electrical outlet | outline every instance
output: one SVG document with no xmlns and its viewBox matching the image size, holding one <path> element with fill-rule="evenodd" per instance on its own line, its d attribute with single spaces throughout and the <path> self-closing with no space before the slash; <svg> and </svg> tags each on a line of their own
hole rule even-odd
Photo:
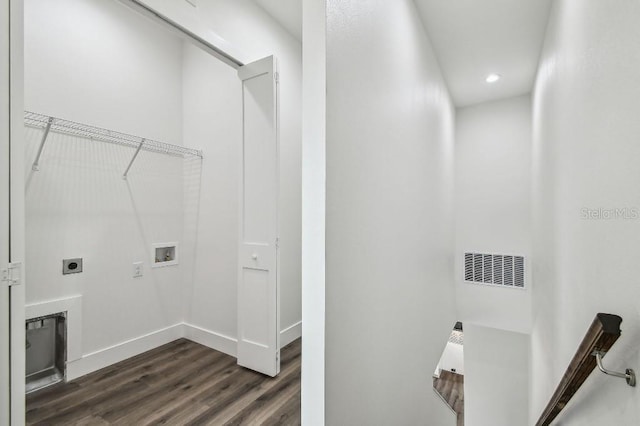
<svg viewBox="0 0 640 426">
<path fill-rule="evenodd" d="M 133 278 L 138 278 L 143 276 L 143 262 L 134 262 L 133 265 Z"/>
<path fill-rule="evenodd" d="M 83 270 L 83 258 L 74 258 L 72 259 L 63 259 L 63 275 L 81 273 Z"/>
</svg>

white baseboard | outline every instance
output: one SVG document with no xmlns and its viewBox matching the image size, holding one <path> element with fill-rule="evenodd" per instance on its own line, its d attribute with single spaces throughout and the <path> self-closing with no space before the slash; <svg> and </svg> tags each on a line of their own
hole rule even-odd
<svg viewBox="0 0 640 426">
<path fill-rule="evenodd" d="M 185 333 L 184 337 L 195 342 L 224 353 L 237 358 L 237 339 L 232 337 L 228 336 L 190 324 L 184 323 L 185 329 Z M 281 348 L 301 337 L 302 329 L 302 323 L 300 321 L 281 331 L 280 338 Z"/>
<path fill-rule="evenodd" d="M 187 323 L 179 323 L 174 325 L 158 330 L 82 356 L 67 363 L 67 380 L 72 380 L 142 353 L 181 338 L 185 338 L 237 358 L 237 339 Z M 300 321 L 281 331 L 280 339 L 282 348 L 302 336 L 302 325 Z"/>
<path fill-rule="evenodd" d="M 120 343 L 88 354 L 83 355 L 80 359 L 73 361 L 67 363 L 67 380 L 72 380 L 100 369 L 140 354 L 185 336 L 185 332 L 183 323 L 179 323 Z"/>
<path fill-rule="evenodd" d="M 183 323 L 185 332 L 184 337 L 195 342 L 216 350 L 237 358 L 237 339 L 227 336 L 187 323 Z"/>
<path fill-rule="evenodd" d="M 280 347 L 282 348 L 294 341 L 302 336 L 302 320 L 296 323 L 281 331 L 280 336 Z"/>
</svg>

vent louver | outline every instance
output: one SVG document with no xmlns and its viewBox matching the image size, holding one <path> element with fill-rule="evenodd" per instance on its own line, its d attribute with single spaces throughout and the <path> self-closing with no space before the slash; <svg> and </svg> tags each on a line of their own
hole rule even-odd
<svg viewBox="0 0 640 426">
<path fill-rule="evenodd" d="M 479 282 L 483 282 L 483 258 L 482 254 L 473 254 L 473 256 L 474 262 L 473 260 L 474 269 L 473 271 L 474 281 Z"/>
<path fill-rule="evenodd" d="M 495 255 L 493 256 L 494 264 L 493 263 L 494 271 L 494 284 L 501 285 L 503 284 L 503 256 L 501 255 Z"/>
<path fill-rule="evenodd" d="M 493 270 L 492 265 L 492 256 L 490 255 L 485 255 L 487 254 L 483 255 L 484 260 L 483 277 L 483 281 L 486 283 L 492 283 L 493 281 L 492 274 Z"/>
<path fill-rule="evenodd" d="M 464 281 L 486 284 L 523 288 L 525 287 L 525 262 L 523 256 L 472 253 L 464 253 Z"/>
<path fill-rule="evenodd" d="M 473 254 L 469 253 L 465 253 L 465 281 L 473 281 L 474 278 L 473 273 Z"/>
<path fill-rule="evenodd" d="M 504 280 L 503 285 L 512 286 L 513 286 L 513 256 L 504 256 Z"/>
<path fill-rule="evenodd" d="M 514 284 L 517 287 L 524 287 L 524 258 L 520 256 L 515 257 L 514 271 L 515 275 Z"/>
</svg>

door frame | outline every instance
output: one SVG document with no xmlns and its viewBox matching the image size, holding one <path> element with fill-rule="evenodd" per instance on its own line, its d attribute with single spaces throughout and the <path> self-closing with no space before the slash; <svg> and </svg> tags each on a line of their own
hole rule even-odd
<svg viewBox="0 0 640 426">
<path fill-rule="evenodd" d="M 3 310 L 2 322 L 5 330 L 9 330 L 9 345 L 2 345 L 9 348 L 9 375 L 3 377 L 0 383 L 3 392 L 9 386 L 9 405 L 8 416 L 1 416 L 0 421 L 9 420 L 9 424 L 19 426 L 25 423 L 25 301 L 24 270 L 21 266 L 24 259 L 25 249 L 25 217 L 23 119 L 24 113 L 23 73 L 24 5 L 22 0 L 0 0 L 3 33 L 0 37 L 2 41 L 0 49 L 1 63 L 7 65 L 0 73 L 0 91 L 6 101 L 0 109 L 0 120 L 3 130 L 0 146 L 4 153 L 1 170 L 4 175 L 1 180 L 0 195 L 3 199 L 0 208 L 5 219 L 1 222 L 8 240 L 2 234 L 2 265 L 2 269 L 8 269 L 12 273 L 8 280 L 2 282 L 2 293 L 8 297 L 8 310 Z M 10 286 L 9 280 L 15 280 Z M 12 271 L 10 265 L 15 267 Z"/>
<path fill-rule="evenodd" d="M 10 42 L 9 31 L 5 30 L 9 28 L 9 16 L 10 12 L 8 0 L 0 0 L 0 28 L 4 29 L 0 35 L 0 135 L 0 265 L 3 270 L 8 265 L 10 258 L 9 208 L 10 190 L 10 147 L 9 143 L 10 137 L 9 127 L 10 117 L 10 99 L 9 92 L 10 80 L 9 63 L 10 50 L 9 46 Z M 6 282 L 2 281 L 0 288 L 0 424 L 8 424 L 10 420 L 11 395 L 10 390 L 11 383 L 10 376 L 10 293 Z"/>
</svg>

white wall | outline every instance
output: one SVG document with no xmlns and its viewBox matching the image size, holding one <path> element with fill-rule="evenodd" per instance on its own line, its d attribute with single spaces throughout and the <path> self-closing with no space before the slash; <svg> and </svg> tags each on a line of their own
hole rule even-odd
<svg viewBox="0 0 640 426">
<path fill-rule="evenodd" d="M 451 419 L 438 417 L 442 403 L 433 392 L 431 377 L 456 319 L 453 278 L 453 233 L 452 210 L 454 111 L 431 46 L 412 1 L 361 1 L 347 2 L 329 1 L 327 21 L 327 103 L 326 304 L 326 424 L 450 425 Z"/>
<path fill-rule="evenodd" d="M 464 405 L 466 426 L 524 426 L 528 424 L 529 348 L 529 335 L 483 327 L 465 323 L 465 338 L 464 363 L 465 367 L 464 390 L 465 398 Z"/>
<path fill-rule="evenodd" d="M 241 141 L 241 86 L 235 70 L 185 43 L 184 70 L 184 132 L 185 144 L 204 149 L 206 158 L 202 165 L 202 185 L 200 189 L 199 220 L 197 235 L 197 260 L 195 264 L 192 315 L 193 324 L 215 333 L 232 338 L 236 337 L 237 251 L 237 204 Z M 290 330 L 285 339 L 299 336 L 301 331 L 301 130 L 301 44 L 261 8 L 251 1 L 228 1 L 200 2 L 197 9 L 186 3 L 150 1 L 144 1 L 173 19 L 190 18 L 182 23 L 195 32 L 214 32 L 245 53 L 244 58 L 250 61 L 273 55 L 277 57 L 280 76 L 280 242 L 281 330 Z M 217 223 L 205 223 L 213 218 Z"/>
<path fill-rule="evenodd" d="M 133 153 L 133 149 L 51 133 L 44 150 L 39 173 L 26 168 L 27 236 L 27 304 L 83 294 L 82 353 L 86 355 L 181 322 L 182 316 L 180 266 L 150 269 L 151 243 L 181 241 L 183 222 L 182 159 L 142 151 L 125 182 L 121 177 Z M 182 141 L 182 47 L 180 41 L 118 3 L 95 0 L 27 0 L 25 6 L 25 109 L 178 144 Z M 42 131 L 29 128 L 26 133 L 26 161 L 30 164 L 35 157 Z M 84 257 L 84 273 L 62 277 L 62 258 Z M 132 264 L 136 261 L 144 261 L 144 278 L 132 279 Z"/>
<path fill-rule="evenodd" d="M 26 0 L 25 33 L 25 107 L 32 110 L 124 132 L 177 144 L 181 142 L 181 41 L 118 3 L 93 0 L 64 0 L 53 2 L 42 0 Z"/>
<path fill-rule="evenodd" d="M 638 136 L 640 132 L 640 87 L 637 83 L 640 70 L 640 25 L 640 3 L 632 0 L 611 2 L 561 0 L 554 2 L 534 94 L 534 271 L 535 277 L 532 346 L 532 368 L 531 424 L 535 421 L 544 408 L 595 315 L 600 311 L 623 316 L 622 335 L 605 359 L 605 365 L 613 370 L 640 369 L 640 312 L 638 308 L 640 288 L 637 284 L 637 261 L 640 256 L 638 219 L 583 219 L 582 209 L 638 208 L 639 202 L 637 184 L 640 180 Z M 629 388 L 623 381 L 594 372 L 557 419 L 564 425 L 640 424 L 640 408 L 637 389 Z"/>
<path fill-rule="evenodd" d="M 185 300 L 187 304 L 186 315 L 188 323 L 234 339 L 237 333 L 237 291 L 239 208 L 239 187 L 242 141 L 242 110 L 241 83 L 234 69 L 192 45 L 184 43 L 184 144 L 203 149 L 204 158 L 201 164 L 193 162 L 185 164 L 185 196 L 188 196 L 185 214 L 185 239 L 193 242 L 186 245 L 194 249 L 193 263 L 184 270 L 187 275 L 185 282 L 189 283 Z"/>
<path fill-rule="evenodd" d="M 523 255 L 530 262 L 531 246 L 531 100 L 527 95 L 458 109 L 456 113 L 456 156 L 455 175 L 456 228 L 455 271 L 459 321 L 495 328 L 529 333 L 531 318 L 531 274 L 527 275 L 525 289 L 472 284 L 464 281 L 464 252 Z M 529 263 L 524 268 L 530 270 Z"/>
<path fill-rule="evenodd" d="M 454 369 L 457 374 L 464 375 L 464 349 L 463 345 L 451 342 L 447 342 L 437 367 L 434 374 L 439 375 L 440 370 L 451 371 Z"/>
</svg>

